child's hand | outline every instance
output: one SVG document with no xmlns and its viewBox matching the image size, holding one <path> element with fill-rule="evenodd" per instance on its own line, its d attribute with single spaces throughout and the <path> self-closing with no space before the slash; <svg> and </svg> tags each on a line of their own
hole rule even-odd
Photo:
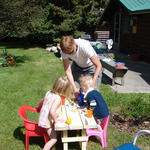
<svg viewBox="0 0 150 150">
<path fill-rule="evenodd" d="M 57 123 L 63 123 L 66 122 L 62 119 L 58 119 L 54 122 Z"/>
<path fill-rule="evenodd" d="M 86 107 L 82 109 L 83 112 L 87 112 L 87 108 Z"/>
<path fill-rule="evenodd" d="M 76 89 L 74 92 L 74 98 L 77 102 L 78 100 L 78 96 L 80 91 L 78 90 L 80 89 Z"/>
</svg>

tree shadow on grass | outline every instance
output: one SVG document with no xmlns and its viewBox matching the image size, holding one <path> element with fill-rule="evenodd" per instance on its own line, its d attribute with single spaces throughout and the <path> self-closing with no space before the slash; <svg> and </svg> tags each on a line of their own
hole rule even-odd
<svg viewBox="0 0 150 150">
<path fill-rule="evenodd" d="M 10 49 L 14 48 L 18 48 L 23 50 L 27 50 L 31 48 L 41 47 L 41 48 L 45 47 L 38 44 L 32 44 L 28 42 L 24 41 L 18 41 L 20 42 L 13 40 L 15 41 L 10 41 L 4 42 L 0 41 L 0 45 L 4 46 L 2 48 Z"/>
</svg>

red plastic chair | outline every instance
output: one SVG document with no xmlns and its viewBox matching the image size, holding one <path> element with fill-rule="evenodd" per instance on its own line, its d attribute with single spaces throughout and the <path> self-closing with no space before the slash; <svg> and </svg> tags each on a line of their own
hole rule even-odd
<svg viewBox="0 0 150 150">
<path fill-rule="evenodd" d="M 36 108 L 31 107 L 26 105 L 22 105 L 18 110 L 18 113 L 20 117 L 24 122 L 25 132 L 25 149 L 28 150 L 29 150 L 29 138 L 33 136 L 44 136 L 44 139 L 45 143 L 49 141 L 49 137 L 45 129 L 40 127 L 39 127 L 37 122 L 31 121 L 27 119 L 27 115 L 26 112 L 28 111 L 37 112 L 41 111 Z"/>
<path fill-rule="evenodd" d="M 99 136 L 101 141 L 102 146 L 103 148 L 107 146 L 106 138 L 107 130 L 108 123 L 109 119 L 109 116 L 108 116 L 104 118 L 103 118 L 100 125 L 101 125 L 102 129 L 102 131 L 98 131 L 97 129 L 86 129 L 86 134 L 87 132 L 88 137 L 93 136 Z"/>
</svg>

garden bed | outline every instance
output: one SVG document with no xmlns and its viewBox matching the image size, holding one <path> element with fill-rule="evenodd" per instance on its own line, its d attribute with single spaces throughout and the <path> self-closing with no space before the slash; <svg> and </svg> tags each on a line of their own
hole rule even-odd
<svg viewBox="0 0 150 150">
<path fill-rule="evenodd" d="M 128 132 L 132 134 L 134 134 L 138 132 L 140 130 L 145 130 L 143 129 L 150 130 L 150 118 L 145 119 L 143 118 L 139 118 L 141 117 L 134 119 L 136 118 L 128 118 L 128 119 L 118 114 L 113 114 L 110 120 L 110 125 L 114 126 L 115 127 L 120 131 L 124 132 Z M 145 136 L 147 135 L 142 135 Z"/>
</svg>

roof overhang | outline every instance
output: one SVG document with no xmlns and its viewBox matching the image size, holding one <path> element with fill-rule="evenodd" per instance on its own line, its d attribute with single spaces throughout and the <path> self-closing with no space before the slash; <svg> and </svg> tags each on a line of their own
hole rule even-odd
<svg viewBox="0 0 150 150">
<path fill-rule="evenodd" d="M 112 15 L 112 12 L 115 12 L 118 6 L 120 6 L 126 9 L 127 11 L 127 13 L 128 11 L 130 15 L 139 14 L 143 14 L 150 13 L 150 6 L 148 5 L 148 7 L 144 8 L 141 10 L 140 11 L 138 6 L 136 9 L 130 8 L 132 7 L 127 7 L 127 4 L 126 6 L 124 2 L 123 4 L 123 0 L 110 0 L 107 6 L 102 14 L 102 16 L 100 18 L 101 22 L 104 21 L 106 21 L 110 19 Z M 148 3 L 149 5 L 150 3 Z"/>
</svg>

